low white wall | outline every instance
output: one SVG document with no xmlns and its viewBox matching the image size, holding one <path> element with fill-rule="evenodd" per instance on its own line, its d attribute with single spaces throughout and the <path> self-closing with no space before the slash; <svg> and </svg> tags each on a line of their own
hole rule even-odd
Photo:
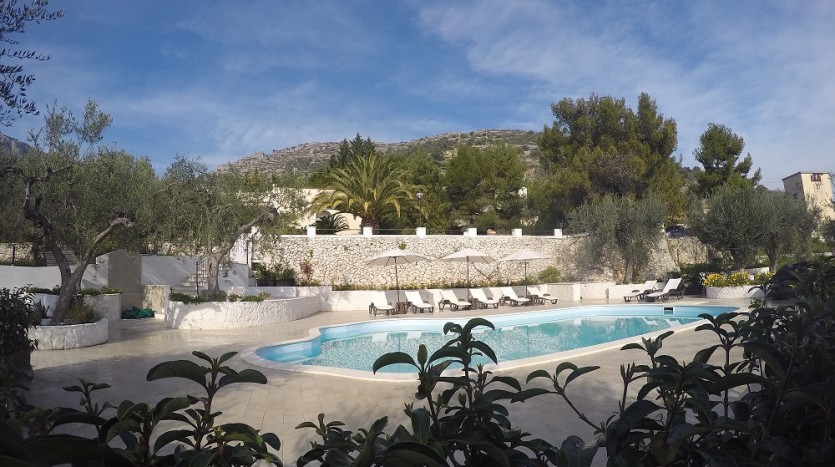
<svg viewBox="0 0 835 467">
<path fill-rule="evenodd" d="M 267 300 L 260 302 L 209 302 L 197 304 L 185 304 L 181 302 L 169 301 L 165 314 L 165 325 L 170 328 L 191 329 L 228 329 L 253 327 L 261 325 L 292 321 L 307 317 L 320 311 L 320 301 L 318 297 L 302 297 L 296 298 Z"/>
<path fill-rule="evenodd" d="M 37 340 L 38 344 L 37 350 L 58 350 L 88 347 L 101 344 L 108 341 L 108 337 L 109 319 L 103 319 L 95 323 L 72 325 L 40 326 L 29 330 L 29 338 Z"/>
<path fill-rule="evenodd" d="M 750 289 L 754 286 L 748 285 L 744 286 L 716 287 L 706 287 L 706 298 L 711 299 L 764 299 L 764 292 L 760 289 Z"/>
</svg>

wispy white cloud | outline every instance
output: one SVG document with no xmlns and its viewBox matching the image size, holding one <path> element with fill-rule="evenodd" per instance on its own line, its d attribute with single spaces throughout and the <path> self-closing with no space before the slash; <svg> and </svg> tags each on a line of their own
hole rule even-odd
<svg viewBox="0 0 835 467">
<path fill-rule="evenodd" d="M 470 67 L 478 73 L 520 77 L 523 92 L 516 105 L 525 112 L 541 104 L 542 95 L 550 90 L 552 101 L 565 97 L 585 97 L 592 92 L 624 98 L 634 103 L 639 92 L 646 91 L 657 100 L 661 111 L 678 122 L 680 138 L 679 150 L 687 162 L 708 122 L 725 123 L 745 139 L 756 164 L 766 166 L 765 179 L 772 186 L 779 186 L 779 179 L 798 170 L 820 170 L 821 161 L 835 162 L 828 149 L 835 141 L 832 131 L 820 132 L 830 126 L 835 103 L 831 77 L 835 69 L 830 49 L 835 36 L 831 27 L 835 13 L 823 4 L 797 6 L 780 2 L 756 2 L 628 5 L 620 3 L 588 4 L 531 0 L 512 2 L 478 2 L 434 3 L 421 8 L 420 26 L 445 41 L 465 49 Z"/>
<path fill-rule="evenodd" d="M 111 137 L 136 154 L 148 154 L 163 167 L 176 154 L 199 155 L 212 165 L 259 151 L 268 151 L 311 141 L 337 141 L 359 133 L 379 141 L 399 141 L 443 132 L 498 128 L 539 129 L 553 120 L 548 105 L 563 98 L 586 98 L 592 93 L 622 97 L 633 107 L 640 92 L 649 92 L 664 115 L 676 119 L 679 131 L 679 152 L 687 165 L 695 165 L 691 154 L 708 122 L 724 123 L 742 137 L 770 187 L 779 186 L 781 178 L 798 170 L 832 170 L 835 141 L 831 116 L 835 114 L 835 56 L 830 49 L 835 40 L 835 11 L 828 2 L 743 1 L 739 2 L 573 2 L 558 0 L 413 1 L 405 3 L 329 0 L 297 2 L 219 2 L 150 0 L 118 5 L 100 0 L 80 0 L 65 4 L 65 19 L 33 29 L 29 44 L 54 56 L 49 62 L 27 64 L 38 78 L 29 95 L 42 105 L 55 100 L 77 110 L 91 97 L 115 117 Z M 26 129 L 39 126 L 40 118 L 28 117 L 8 133 L 25 138 Z"/>
</svg>

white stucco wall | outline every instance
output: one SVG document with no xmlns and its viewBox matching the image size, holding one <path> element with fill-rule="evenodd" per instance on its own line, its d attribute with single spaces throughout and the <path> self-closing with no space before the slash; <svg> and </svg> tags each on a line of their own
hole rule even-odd
<svg viewBox="0 0 835 467">
<path fill-rule="evenodd" d="M 749 285 L 743 286 L 719 287 L 706 287 L 706 298 L 711 299 L 764 299 L 764 292 L 760 289 L 755 289 L 751 290 L 753 286 Z"/>
<path fill-rule="evenodd" d="M 224 329 L 245 328 L 268 324 L 292 321 L 306 317 L 319 312 L 319 297 L 301 297 L 295 298 L 266 300 L 261 302 L 209 302 L 197 304 L 186 304 L 179 302 L 168 302 L 165 314 L 165 325 L 170 328 L 191 329 Z"/>
<path fill-rule="evenodd" d="M 103 319 L 95 323 L 74 325 L 54 326 L 39 326 L 29 330 L 29 338 L 37 340 L 38 344 L 37 350 L 58 350 L 88 347 L 101 344 L 108 341 L 109 320 Z"/>
</svg>

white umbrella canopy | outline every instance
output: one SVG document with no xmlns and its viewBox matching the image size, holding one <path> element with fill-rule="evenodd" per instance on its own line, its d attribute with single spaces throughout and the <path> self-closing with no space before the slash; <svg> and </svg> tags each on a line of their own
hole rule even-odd
<svg viewBox="0 0 835 467">
<path fill-rule="evenodd" d="M 534 250 L 526 249 L 521 249 L 500 259 L 500 261 L 524 261 L 524 273 L 526 292 L 527 296 L 527 265 L 529 260 L 546 259 L 551 258 L 548 255 Z"/>
<path fill-rule="evenodd" d="M 366 259 L 366 264 L 372 266 L 386 266 L 395 265 L 395 270 L 396 284 L 398 303 L 400 300 L 399 280 L 397 266 L 399 264 L 406 264 L 413 263 L 424 260 L 429 260 L 430 258 L 423 255 L 406 250 L 392 249 L 383 252 L 367 260 Z"/>
<path fill-rule="evenodd" d="M 469 263 L 492 263 L 496 260 L 485 253 L 472 249 L 462 249 L 441 258 L 442 261 L 467 262 L 467 281 L 468 287 L 470 286 Z M 469 290 L 468 295 L 469 297 Z"/>
</svg>

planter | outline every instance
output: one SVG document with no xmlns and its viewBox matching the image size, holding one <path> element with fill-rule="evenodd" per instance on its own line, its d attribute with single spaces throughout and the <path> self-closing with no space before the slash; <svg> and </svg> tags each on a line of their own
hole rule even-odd
<svg viewBox="0 0 835 467">
<path fill-rule="evenodd" d="M 749 285 L 744 286 L 714 287 L 706 287 L 706 298 L 711 299 L 763 299 L 764 295 L 763 291 L 759 289 L 750 290 L 755 286 Z"/>
<path fill-rule="evenodd" d="M 256 285 L 259 286 L 276 286 L 276 279 L 256 279 Z"/>
<path fill-rule="evenodd" d="M 167 304 L 165 315 L 165 323 L 168 328 L 191 329 L 234 329 L 252 327 L 296 320 L 312 315 L 320 311 L 320 300 L 318 296 L 266 300 L 261 302 L 209 302 L 194 304 L 188 304 L 172 301 Z"/>
<path fill-rule="evenodd" d="M 87 347 L 98 345 L 108 341 L 108 327 L 109 320 L 106 318 L 94 323 L 90 323 L 74 325 L 65 325 L 41 326 L 29 330 L 29 338 L 38 340 L 38 350 L 58 350 Z"/>
</svg>

